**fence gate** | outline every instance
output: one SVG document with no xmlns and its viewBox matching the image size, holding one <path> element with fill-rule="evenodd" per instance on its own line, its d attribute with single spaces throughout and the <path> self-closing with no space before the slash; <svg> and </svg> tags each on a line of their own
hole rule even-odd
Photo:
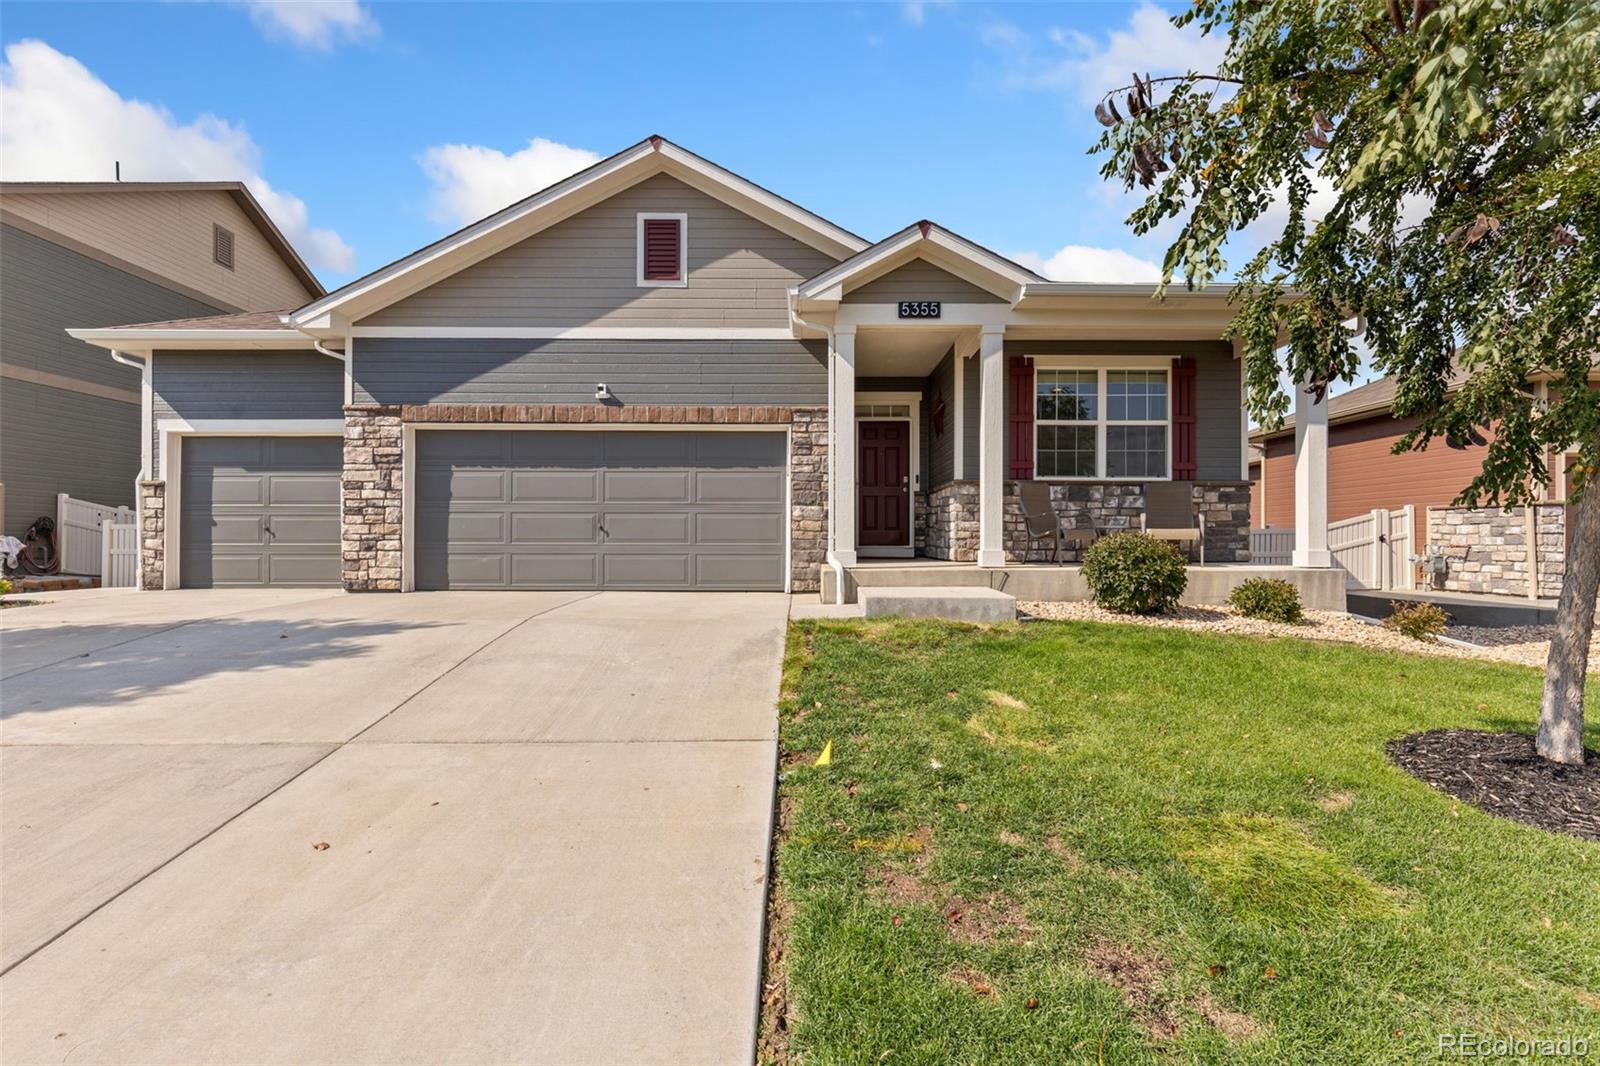
<svg viewBox="0 0 1600 1066">
<path fill-rule="evenodd" d="M 134 522 L 121 523 L 107 520 L 102 527 L 102 544 L 101 569 L 102 587 L 134 587 L 137 582 L 139 559 L 138 524 Z"/>
<path fill-rule="evenodd" d="M 1414 523 L 1414 511 L 1411 505 L 1392 510 L 1380 508 L 1366 514 L 1328 524 L 1328 544 L 1336 565 L 1345 571 L 1347 587 L 1361 589 L 1393 590 L 1414 588 L 1413 567 L 1411 560 Z"/>
<path fill-rule="evenodd" d="M 102 576 L 103 555 L 102 524 L 109 521 L 128 523 L 134 522 L 134 512 L 126 507 L 114 507 L 76 499 L 65 493 L 57 495 L 57 542 L 61 555 L 60 571 L 64 574 Z"/>
<path fill-rule="evenodd" d="M 1250 529 L 1249 536 L 1250 561 L 1257 564 L 1291 566 L 1294 543 L 1294 530 L 1270 527 Z"/>
</svg>

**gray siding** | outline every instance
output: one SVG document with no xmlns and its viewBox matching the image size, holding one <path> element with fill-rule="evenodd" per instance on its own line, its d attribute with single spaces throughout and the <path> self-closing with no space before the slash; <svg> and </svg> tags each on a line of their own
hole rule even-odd
<svg viewBox="0 0 1600 1066">
<path fill-rule="evenodd" d="M 152 370 L 153 411 L 152 424 L 153 443 L 152 466 L 160 466 L 159 432 L 162 419 L 209 420 L 244 419 L 343 419 L 343 376 L 340 362 L 312 351 L 290 350 L 286 351 L 227 351 L 217 352 L 157 351 Z"/>
<path fill-rule="evenodd" d="M 605 382 L 618 402 L 626 404 L 761 404 L 801 406 L 826 404 L 825 341 L 652 341 L 358 338 L 354 350 L 355 400 L 360 403 L 593 403 L 596 383 Z"/>
<path fill-rule="evenodd" d="M 140 408 L 135 404 L 10 379 L 0 380 L 0 455 L 4 455 L 0 476 L 5 486 L 5 533 L 18 536 L 35 518 L 56 513 L 56 494 L 62 492 L 100 504 L 133 506 L 140 459 L 139 440 Z"/>
<path fill-rule="evenodd" d="M 140 372 L 113 362 L 108 352 L 67 337 L 65 328 L 106 326 L 217 313 L 218 309 L 9 226 L 0 227 L 0 287 L 4 307 L 0 317 L 0 362 L 22 369 L 130 392 L 136 398 L 140 388 Z M 61 492 L 106 505 L 134 505 L 139 456 L 139 404 L 7 377 L 0 381 L 0 480 L 6 487 L 4 533 L 18 535 L 37 516 L 55 513 L 55 495 Z"/>
<path fill-rule="evenodd" d="M 1004 303 L 1003 299 L 924 260 L 918 259 L 907 263 L 847 293 L 844 297 L 845 303 L 893 303 L 903 300 L 936 300 L 953 303 Z"/>
<path fill-rule="evenodd" d="M 952 479 L 954 475 L 955 409 L 954 376 L 955 354 L 951 349 L 944 357 L 927 379 L 926 393 L 929 416 L 929 469 L 928 488 L 934 488 Z M 937 401 L 942 394 L 946 408 L 946 425 L 942 434 L 935 434 L 931 428 L 932 412 Z"/>
<path fill-rule="evenodd" d="M 981 358 L 975 355 L 958 361 L 963 378 L 963 393 L 964 421 L 963 426 L 964 466 L 963 473 L 967 479 L 974 479 L 978 477 L 981 402 Z"/>
<path fill-rule="evenodd" d="M 1231 345 L 1221 341 L 1006 341 L 1006 356 L 1049 355 L 1153 355 L 1193 357 L 1197 364 L 1197 479 L 1202 480 L 1241 480 L 1242 423 L 1241 416 L 1241 363 L 1234 358 Z M 1007 389 L 1006 412 L 1009 420 L 1010 403 Z M 968 455 L 975 457 L 975 448 Z M 1006 434 L 1008 450 L 1010 436 Z"/>
<path fill-rule="evenodd" d="M 787 327 L 787 289 L 837 263 L 834 258 L 784 234 L 671 177 L 658 174 L 362 320 L 361 325 L 568 327 L 581 325 L 707 327 Z M 636 272 L 637 213 L 658 211 L 687 213 L 687 287 L 639 287 Z"/>
</svg>

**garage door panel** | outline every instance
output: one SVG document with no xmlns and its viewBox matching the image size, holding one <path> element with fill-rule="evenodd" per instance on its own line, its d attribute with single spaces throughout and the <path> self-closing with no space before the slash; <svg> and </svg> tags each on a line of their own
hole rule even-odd
<svg viewBox="0 0 1600 1066">
<path fill-rule="evenodd" d="M 266 520 L 263 514 L 217 514 L 211 517 L 186 515 L 180 529 L 180 542 L 196 551 L 206 540 L 216 547 L 239 546 L 260 547 L 266 545 L 265 526 Z"/>
<path fill-rule="evenodd" d="M 469 511 L 445 514 L 441 513 L 430 514 L 426 519 L 418 515 L 418 535 L 427 536 L 423 523 L 444 528 L 450 541 L 456 544 L 483 544 L 502 545 L 507 542 L 508 517 L 503 511 Z"/>
<path fill-rule="evenodd" d="M 604 585 L 616 587 L 675 589 L 691 587 L 691 557 L 688 553 L 674 554 L 653 553 L 649 554 L 631 554 L 609 553 L 602 557 Z"/>
<path fill-rule="evenodd" d="M 695 474 L 696 501 L 707 503 L 743 503 L 758 502 L 779 503 L 785 494 L 782 475 L 763 471 L 701 471 Z"/>
<path fill-rule="evenodd" d="M 511 585 L 521 587 L 562 588 L 597 588 L 600 583 L 600 557 L 594 553 L 519 553 L 511 557 Z"/>
<path fill-rule="evenodd" d="M 417 541 L 414 553 L 418 587 L 490 588 L 781 589 L 784 583 L 784 436 L 769 432 L 675 430 L 495 431 L 423 430 L 417 434 Z M 504 495 L 480 488 L 501 476 L 507 480 Z M 483 434 L 499 438 L 494 446 L 460 439 Z M 497 466 L 480 464 L 493 453 L 511 457 Z"/>
<path fill-rule="evenodd" d="M 518 545 L 595 545 L 600 541 L 598 516 L 593 511 L 571 512 L 542 512 L 520 511 L 510 515 L 511 543 Z"/>
<path fill-rule="evenodd" d="M 340 437 L 185 437 L 180 450 L 179 577 L 187 587 L 282 585 L 337 586 L 340 580 L 340 478 L 344 445 Z"/>
<path fill-rule="evenodd" d="M 559 471 L 542 470 L 514 471 L 511 475 L 513 501 L 520 503 L 553 502 L 571 502 L 598 503 L 601 497 L 601 479 L 599 471 Z"/>
<path fill-rule="evenodd" d="M 266 502 L 272 506 L 321 505 L 339 506 L 340 501 L 340 482 L 321 474 L 305 473 L 278 473 L 266 477 Z"/>
<path fill-rule="evenodd" d="M 340 579 L 340 559 L 323 554 L 310 555 L 287 555 L 279 554 L 266 556 L 268 583 L 276 585 L 329 585 L 338 584 Z"/>
<path fill-rule="evenodd" d="M 781 515 L 765 513 L 702 512 L 695 516 L 695 542 L 699 544 L 746 544 L 766 546 L 783 541 L 783 523 Z"/>
<path fill-rule="evenodd" d="M 773 559 L 770 555 L 701 553 L 695 557 L 696 564 L 695 583 L 698 587 L 740 589 L 782 586 L 782 559 Z"/>
<path fill-rule="evenodd" d="M 691 515 L 686 512 L 611 512 L 605 513 L 604 524 L 607 544 L 620 545 L 634 543 L 685 545 L 691 544 Z"/>
<path fill-rule="evenodd" d="M 340 541 L 340 520 L 338 515 L 290 514 L 276 513 L 270 518 L 267 530 L 271 545 L 282 549 L 296 546 L 337 546 Z"/>
<path fill-rule="evenodd" d="M 493 432 L 461 432 L 428 433 L 428 451 L 430 459 L 442 462 L 460 462 L 468 465 L 499 466 L 512 458 L 508 450 L 508 442 L 504 434 Z"/>
<path fill-rule="evenodd" d="M 603 476 L 604 502 L 690 503 L 692 476 L 690 471 L 607 470 Z"/>
</svg>

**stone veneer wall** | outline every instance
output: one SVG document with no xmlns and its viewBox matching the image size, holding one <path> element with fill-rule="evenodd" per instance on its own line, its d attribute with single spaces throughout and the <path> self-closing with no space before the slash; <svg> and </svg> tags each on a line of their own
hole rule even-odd
<svg viewBox="0 0 1600 1066">
<path fill-rule="evenodd" d="M 1441 581 L 1435 579 L 1435 588 L 1456 592 L 1528 596 L 1530 548 L 1527 542 L 1527 508 L 1515 507 L 1505 511 L 1497 508 L 1429 507 L 1427 515 L 1428 543 L 1443 552 L 1449 568 Z M 1537 563 L 1537 596 L 1559 598 L 1566 568 L 1566 507 L 1559 504 L 1535 505 L 1534 551 Z"/>
<path fill-rule="evenodd" d="M 490 424 L 562 423 L 569 424 L 748 425 L 789 424 L 791 588 L 795 591 L 818 591 L 825 552 L 828 501 L 826 488 L 828 424 L 826 408 L 795 408 L 761 405 L 618 405 L 592 404 L 508 405 L 444 404 L 389 406 L 359 405 L 346 408 L 343 496 L 343 583 L 350 591 L 398 591 L 401 586 L 403 510 L 403 435 L 405 423 Z"/>
<path fill-rule="evenodd" d="M 164 558 L 165 552 L 165 482 L 161 480 L 141 480 L 138 484 L 140 502 L 139 509 L 141 517 L 139 583 L 140 588 L 152 591 L 164 589 L 165 580 Z"/>
<path fill-rule="evenodd" d="M 344 466 L 342 477 L 342 581 L 347 591 L 397 591 L 401 590 L 403 509 L 403 428 L 401 408 L 397 406 L 363 405 L 345 407 Z"/>
<path fill-rule="evenodd" d="M 1144 506 L 1144 489 L 1141 483 L 1052 483 L 1052 503 L 1066 525 L 1089 524 L 1100 530 L 1137 529 Z M 978 548 L 978 483 L 971 480 L 948 482 L 930 492 L 926 555 L 933 558 L 973 562 Z M 1205 555 L 1207 562 L 1248 562 L 1249 488 L 1248 482 L 1195 482 L 1192 496 L 1206 519 Z M 1026 527 L 1015 482 L 1007 482 L 1004 504 L 1004 542 L 1007 561 L 1021 562 L 1027 546 Z M 1042 554 L 1036 553 L 1035 561 L 1043 561 Z"/>
</svg>

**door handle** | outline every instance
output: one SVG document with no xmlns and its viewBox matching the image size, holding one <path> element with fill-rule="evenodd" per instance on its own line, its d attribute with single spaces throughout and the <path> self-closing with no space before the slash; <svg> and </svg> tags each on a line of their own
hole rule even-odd
<svg viewBox="0 0 1600 1066">
<path fill-rule="evenodd" d="M 264 521 L 264 531 L 270 540 L 275 540 L 275 533 L 271 527 L 270 518 Z"/>
</svg>

